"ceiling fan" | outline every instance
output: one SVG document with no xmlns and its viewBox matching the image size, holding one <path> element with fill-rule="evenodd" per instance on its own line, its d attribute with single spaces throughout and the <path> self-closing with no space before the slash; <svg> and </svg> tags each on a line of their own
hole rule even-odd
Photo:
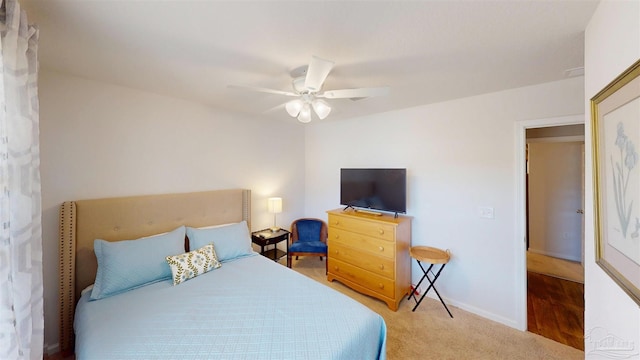
<svg viewBox="0 0 640 360">
<path fill-rule="evenodd" d="M 342 99 L 347 98 L 353 100 L 357 100 L 370 97 L 389 95 L 389 87 L 362 88 L 331 90 L 321 91 L 324 82 L 334 65 L 333 61 L 326 60 L 313 55 L 309 64 L 297 68 L 291 71 L 293 91 L 284 91 L 258 87 L 248 86 L 229 85 L 229 87 L 243 89 L 253 91 L 295 97 L 295 99 L 288 101 L 285 105 L 285 109 L 289 115 L 296 118 L 303 123 L 307 123 L 311 121 L 311 108 L 320 119 L 324 119 L 328 116 L 332 109 L 328 102 L 323 99 Z"/>
</svg>

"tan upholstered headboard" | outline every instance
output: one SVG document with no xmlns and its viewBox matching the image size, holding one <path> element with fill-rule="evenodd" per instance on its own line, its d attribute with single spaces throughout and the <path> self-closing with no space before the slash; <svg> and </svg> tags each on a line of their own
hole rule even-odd
<svg viewBox="0 0 640 360">
<path fill-rule="evenodd" d="M 76 303 L 80 296 L 81 290 L 94 282 L 97 269 L 97 262 L 93 248 L 94 239 L 113 241 L 127 240 L 170 231 L 182 225 L 196 227 L 229 223 L 246 220 L 250 230 L 251 202 L 251 190 L 239 189 L 188 193 L 139 196 L 73 201 L 63 202 L 60 211 L 60 265 L 59 303 L 60 317 L 60 347 L 63 352 L 73 351 L 73 322 Z"/>
</svg>

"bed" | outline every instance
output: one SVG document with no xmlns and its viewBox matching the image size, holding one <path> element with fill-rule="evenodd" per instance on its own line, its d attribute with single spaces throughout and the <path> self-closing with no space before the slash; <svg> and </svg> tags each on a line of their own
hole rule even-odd
<svg viewBox="0 0 640 360">
<path fill-rule="evenodd" d="M 60 344 L 62 351 L 74 351 L 78 359 L 386 359 L 386 326 L 382 317 L 351 298 L 253 252 L 249 236 L 251 226 L 250 191 L 241 189 L 178 194 L 153 195 L 63 202 L 60 212 Z M 135 246 L 160 253 L 164 251 L 174 252 L 178 237 L 182 235 L 181 252 L 208 249 L 213 242 L 220 266 L 176 284 L 175 266 L 171 277 L 131 287 L 108 289 L 116 275 L 107 271 L 128 271 L 132 278 L 141 277 L 156 265 L 131 272 L 129 262 L 109 267 L 104 254 L 137 254 Z M 222 234 L 211 242 L 211 234 Z M 125 276 L 124 282 L 134 281 Z"/>
</svg>

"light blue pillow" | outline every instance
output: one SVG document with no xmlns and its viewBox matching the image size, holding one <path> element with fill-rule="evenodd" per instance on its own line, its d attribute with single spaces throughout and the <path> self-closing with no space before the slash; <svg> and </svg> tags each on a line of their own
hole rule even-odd
<svg viewBox="0 0 640 360">
<path fill-rule="evenodd" d="M 207 228 L 197 228 L 187 227 L 186 232 L 189 239 L 190 249 L 199 249 L 209 244 L 213 243 L 218 260 L 222 262 L 228 261 L 240 257 L 250 255 L 254 253 L 251 245 L 251 240 L 249 230 L 246 221 L 242 222 Z"/>
<path fill-rule="evenodd" d="M 98 263 L 98 268 L 94 285 L 91 295 L 92 300 L 101 299 L 151 283 L 172 278 L 172 272 L 166 261 L 167 256 L 184 253 L 184 242 L 186 230 L 183 225 L 173 231 L 163 234 L 138 239 L 113 242 L 98 239 L 94 240 L 94 249 Z"/>
</svg>

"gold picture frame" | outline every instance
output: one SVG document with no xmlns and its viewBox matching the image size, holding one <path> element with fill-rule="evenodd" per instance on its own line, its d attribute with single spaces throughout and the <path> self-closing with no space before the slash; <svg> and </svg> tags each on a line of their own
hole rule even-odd
<svg viewBox="0 0 640 360">
<path fill-rule="evenodd" d="M 639 155 L 640 135 L 640 59 L 591 99 L 594 200 L 594 215 L 596 254 L 596 263 L 640 306 L 640 159 Z"/>
</svg>

